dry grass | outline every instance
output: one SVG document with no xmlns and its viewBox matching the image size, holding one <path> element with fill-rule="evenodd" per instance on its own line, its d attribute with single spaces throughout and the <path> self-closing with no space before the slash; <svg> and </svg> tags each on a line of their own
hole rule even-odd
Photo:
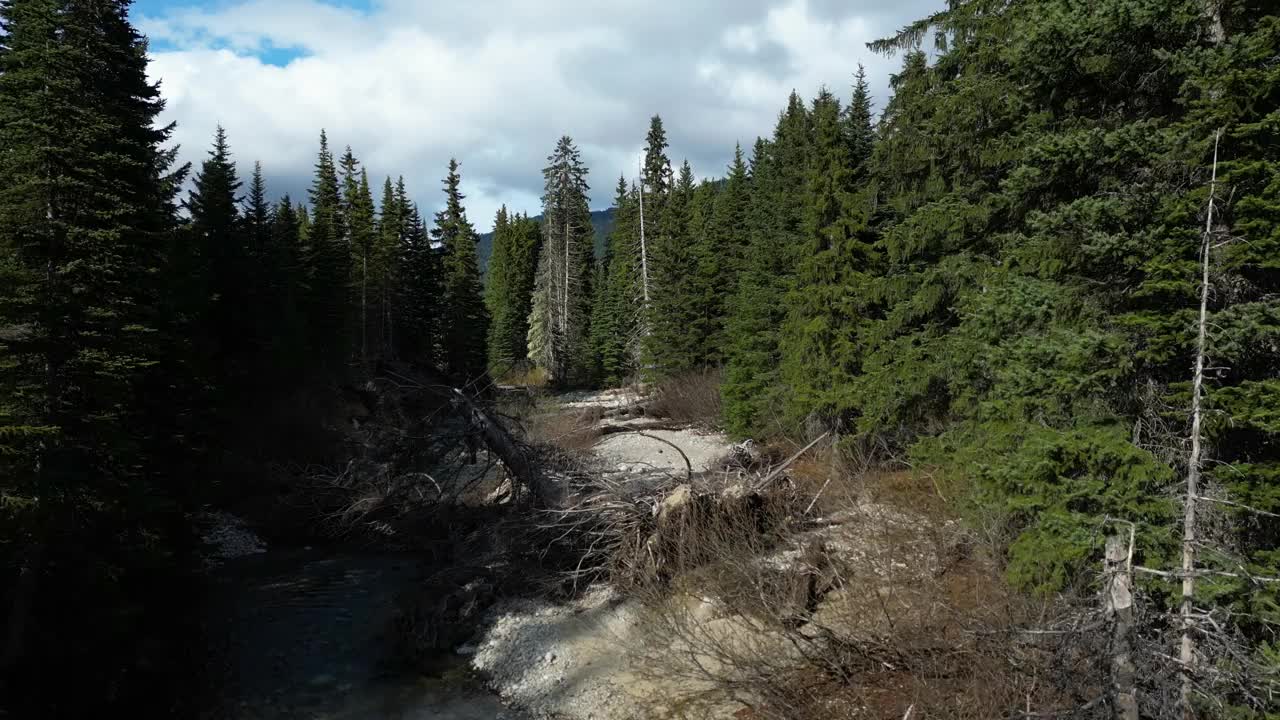
<svg viewBox="0 0 1280 720">
<path fill-rule="evenodd" d="M 575 409 L 556 408 L 535 410 L 523 422 L 527 440 L 533 444 L 552 446 L 575 452 L 587 452 L 601 437 L 600 426 L 603 410 L 597 407 Z"/>
<path fill-rule="evenodd" d="M 720 391 L 722 372 L 717 369 L 688 372 L 662 380 L 653 386 L 651 396 L 646 405 L 648 415 L 669 419 L 676 422 L 705 427 L 716 427 L 722 418 L 723 409 Z"/>
<path fill-rule="evenodd" d="M 498 384 L 522 387 L 540 388 L 545 387 L 549 384 L 550 377 L 546 369 L 538 367 L 531 368 L 521 368 L 509 371 L 501 375 L 498 379 Z"/>
</svg>

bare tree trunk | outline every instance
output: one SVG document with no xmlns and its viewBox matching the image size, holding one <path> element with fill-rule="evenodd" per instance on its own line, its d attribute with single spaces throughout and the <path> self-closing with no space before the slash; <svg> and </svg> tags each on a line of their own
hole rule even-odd
<svg viewBox="0 0 1280 720">
<path fill-rule="evenodd" d="M 649 279 L 647 260 L 647 251 L 645 229 L 643 179 L 643 168 L 641 168 L 641 176 L 639 184 L 640 235 L 640 248 L 642 275 L 642 284 L 645 316 L 646 320 L 650 304 Z"/>
<path fill-rule="evenodd" d="M 1104 566 L 1104 575 L 1106 583 L 1104 595 L 1105 610 L 1112 623 L 1112 659 L 1111 668 L 1112 690 L 1112 703 L 1116 720 L 1139 720 L 1140 715 L 1135 688 L 1136 669 L 1132 657 L 1133 609 L 1131 559 L 1132 549 L 1132 537 L 1117 535 L 1107 538 Z"/>
<path fill-rule="evenodd" d="M 361 318 L 362 332 L 361 355 L 362 366 L 368 367 L 368 358 L 367 327 L 368 323 L 367 296 L 367 252 L 363 252 L 362 257 L 361 300 Z"/>
<path fill-rule="evenodd" d="M 1214 45 L 1218 45 L 1225 41 L 1225 29 L 1222 22 L 1221 13 L 1221 0 L 1204 0 L 1205 4 L 1204 10 L 1206 19 L 1209 26 L 1209 39 Z"/>
<path fill-rule="evenodd" d="M 1194 718 L 1192 703 L 1195 658 L 1195 643 L 1193 635 L 1193 605 L 1195 586 L 1195 564 L 1196 520 L 1202 460 L 1202 402 L 1207 334 L 1207 308 L 1210 286 L 1210 257 L 1212 246 L 1218 152 L 1221 130 L 1215 133 L 1214 156 L 1205 227 L 1201 245 L 1202 267 L 1200 305 L 1197 335 L 1197 348 L 1193 377 L 1191 447 L 1187 471 L 1182 562 L 1181 640 L 1180 661 L 1184 676 L 1181 691 L 1184 718 Z"/>
</svg>

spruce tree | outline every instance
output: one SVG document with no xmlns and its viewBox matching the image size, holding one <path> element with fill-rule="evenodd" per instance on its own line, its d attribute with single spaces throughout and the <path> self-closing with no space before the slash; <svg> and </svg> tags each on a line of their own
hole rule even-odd
<svg viewBox="0 0 1280 720">
<path fill-rule="evenodd" d="M 299 238 L 305 251 L 303 256 L 304 260 L 304 265 L 308 268 L 306 272 L 307 277 L 311 276 L 310 263 L 312 256 L 310 249 L 311 226 L 310 211 L 305 203 L 296 203 L 294 208 L 298 222 L 299 230 Z"/>
<path fill-rule="evenodd" d="M 757 143 L 751 166 L 752 181 L 748 227 L 749 239 L 744 267 L 728 318 L 725 379 L 722 389 L 727 425 L 733 433 L 750 435 L 780 428 L 769 426 L 773 419 L 781 417 L 784 392 L 779 376 L 780 358 L 779 337 L 786 316 L 784 303 L 803 243 L 803 197 L 796 189 L 804 187 L 809 153 L 811 118 L 800 97 L 793 92 L 770 141 Z"/>
<path fill-rule="evenodd" d="M 592 309 L 592 350 L 599 363 L 600 380 L 611 387 L 623 382 L 637 370 L 643 322 L 643 296 L 639 249 L 638 193 L 636 188 L 628 186 L 625 177 L 619 177 L 614 200 L 614 226 L 606 241 L 605 257 L 601 258 L 596 297 Z"/>
<path fill-rule="evenodd" d="M 271 217 L 269 239 L 262 255 L 261 273 L 263 277 L 264 315 L 270 332 L 267 338 L 267 364 L 257 369 L 278 393 L 296 388 L 307 358 L 307 324 L 303 312 L 307 289 L 301 233 L 298 210 L 286 194 L 275 207 Z"/>
<path fill-rule="evenodd" d="M 536 364 L 546 369 L 557 383 L 570 385 L 589 382 L 593 361 L 590 354 L 590 320 L 591 284 L 594 272 L 594 235 L 588 203 L 587 171 L 571 138 L 566 136 L 560 139 L 544 170 L 545 188 L 543 199 L 543 241 L 536 279 L 534 313 L 530 319 L 530 355 Z"/>
<path fill-rule="evenodd" d="M 311 208 L 306 227 L 310 271 L 307 310 L 311 347 L 318 362 L 320 371 L 335 376 L 344 376 L 350 353 L 350 336 L 349 332 L 351 263 L 343 204 L 337 171 L 326 135 L 322 130 L 315 177 L 309 194 Z"/>
<path fill-rule="evenodd" d="M 394 319 L 396 312 L 395 297 L 397 268 L 404 240 L 402 236 L 405 223 L 405 209 L 389 176 L 384 181 L 382 196 L 379 208 L 375 239 L 370 261 L 370 286 L 375 299 L 373 339 L 372 344 L 380 358 L 394 354 Z"/>
<path fill-rule="evenodd" d="M 244 241 L 248 258 L 255 263 L 260 262 L 270 241 L 271 231 L 270 225 L 272 208 L 266 196 L 266 186 L 261 163 L 255 162 L 250 184 L 241 213 L 244 223 Z"/>
<path fill-rule="evenodd" d="M 536 368 L 549 369 L 556 361 L 554 338 L 553 299 L 553 286 L 551 260 L 544 241 L 539 255 L 535 275 L 535 286 L 528 320 L 527 357 L 531 365 Z"/>
<path fill-rule="evenodd" d="M 497 378 L 525 367 L 527 359 L 528 320 L 541 232 L 537 224 L 522 216 L 509 214 L 504 206 L 497 212 L 493 234 L 493 249 L 486 277 L 485 303 L 491 318 L 488 343 L 489 368 L 491 376 Z"/>
<path fill-rule="evenodd" d="M 673 174 L 671 163 L 666 153 L 669 146 L 664 126 L 660 116 L 656 115 L 651 118 L 647 135 L 642 179 L 646 195 L 655 208 L 661 208 L 672 186 Z M 655 212 L 653 222 L 657 223 L 660 216 L 660 210 Z"/>
<path fill-rule="evenodd" d="M 668 221 L 667 216 L 667 206 L 674 183 L 671 163 L 667 155 L 668 143 L 665 130 L 660 116 L 654 115 L 651 120 L 646 139 L 645 152 L 641 173 L 639 191 L 640 214 L 643 220 L 640 232 L 643 236 L 642 248 L 648 256 L 642 266 L 663 262 L 655 257 L 658 247 L 671 245 L 681 242 L 677 238 L 684 230 L 678 221 Z M 653 287 L 649 287 L 649 306 L 643 310 L 653 313 Z"/>
<path fill-rule="evenodd" d="M 249 371 L 246 345 L 252 336 L 250 329 L 251 317 L 243 312 L 250 298 L 253 283 L 247 276 L 252 267 L 245 234 L 242 230 L 237 193 L 241 185 L 231 158 L 225 131 L 220 125 L 216 130 L 213 147 L 194 179 L 194 186 L 185 204 L 190 217 L 190 232 L 200 262 L 194 284 L 205 291 L 199 326 L 207 338 L 201 345 L 208 361 L 209 380 L 216 384 L 210 401 L 221 403 L 239 393 Z"/>
<path fill-rule="evenodd" d="M 696 365 L 697 345 L 703 340 L 690 330 L 696 320 L 698 309 L 691 304 L 693 275 L 689 270 L 697 264 L 696 239 L 691 222 L 691 206 L 694 200 L 695 187 L 691 165 L 685 161 L 668 201 L 662 220 L 662 230 L 653 241 L 651 267 L 651 305 L 644 345 L 645 364 L 651 376 L 660 378 L 691 369 Z"/>
<path fill-rule="evenodd" d="M 491 250 L 485 274 L 485 305 L 491 319 L 487 344 L 488 367 L 491 376 L 500 377 L 514 369 L 516 359 L 522 360 L 526 352 L 521 352 L 513 357 L 504 342 L 506 338 L 504 310 L 507 301 L 508 281 L 506 276 L 510 262 L 511 234 L 507 208 L 504 204 L 496 213 L 491 238 Z"/>
<path fill-rule="evenodd" d="M 789 392 L 788 412 L 796 420 L 815 415 L 833 426 L 856 404 L 849 396 L 858 368 L 857 320 L 868 284 L 859 281 L 871 260 L 870 202 L 858 185 L 866 180 L 858 172 L 870 156 L 852 157 L 849 149 L 855 145 L 869 153 L 870 147 L 849 143 L 849 136 L 868 136 L 870 117 L 860 109 L 849 114 L 865 123 L 861 129 L 851 127 L 847 117 L 843 127 L 837 98 L 824 90 L 813 103 L 813 144 L 805 188 L 804 253 L 800 259 L 793 287 L 785 298 L 788 315 L 781 340 L 782 378 Z"/>
<path fill-rule="evenodd" d="M 488 333 L 489 316 L 484 304 L 476 248 L 478 237 L 466 215 L 462 202 L 465 197 L 460 191 L 459 163 L 451 158 L 448 174 L 444 181 L 446 197 L 444 209 L 436 213 L 432 237 L 443 249 L 441 291 L 443 304 L 441 330 L 445 370 L 456 380 L 468 383 L 478 382 L 486 373 L 486 344 Z"/>
<path fill-rule="evenodd" d="M 374 205 L 367 174 L 348 147 L 341 161 L 343 176 L 343 190 L 342 207 L 346 223 L 351 272 L 350 285 L 352 292 L 352 315 L 355 319 L 355 346 L 362 365 L 368 367 L 371 349 L 370 328 L 376 325 L 376 318 L 371 318 L 372 303 L 371 298 L 372 276 L 371 265 L 375 264 L 374 252 L 377 233 L 375 224 Z"/>
<path fill-rule="evenodd" d="M 875 123 L 869 86 L 867 82 L 864 66 L 859 64 L 850 101 L 844 110 L 842 119 L 844 139 L 848 147 L 848 156 L 855 165 L 854 169 L 862 173 L 866 172 L 865 164 L 870 160 L 875 140 Z"/>
<path fill-rule="evenodd" d="M 161 273 L 174 242 L 173 190 L 181 181 L 169 169 L 173 154 L 162 148 L 173 128 L 155 122 L 164 106 L 156 86 L 147 80 L 145 42 L 127 22 L 127 2 L 69 3 L 52 0 L 7 0 L 0 4 L 0 243 L 0 496 L 0 570 L 5 578 L 5 634 L 0 639 L 0 695 L 6 708 L 19 717 L 81 716 L 115 699 L 134 662 L 102 663 L 134 643 L 147 627 L 148 591 L 164 581 L 181 518 L 184 484 L 162 475 L 180 407 L 162 389 L 184 384 Z M 46 695 L 32 692 L 57 671 L 75 673 L 82 693 Z"/>
<path fill-rule="evenodd" d="M 723 363 L 726 345 L 727 300 L 735 289 L 746 260 L 747 226 L 750 192 L 746 163 L 740 145 L 735 147 L 735 152 L 722 188 L 716 195 L 714 206 L 704 231 L 695 240 L 693 251 L 695 255 L 694 272 L 689 291 L 692 295 L 684 302 L 700 310 L 694 334 L 701 339 L 691 359 L 696 367 L 718 367 Z"/>
<path fill-rule="evenodd" d="M 397 185 L 397 202 L 403 209 L 402 245 L 396 281 L 397 291 L 397 315 L 395 321 L 397 356 L 413 363 L 438 366 L 444 361 L 440 344 L 442 317 L 445 310 L 441 298 L 441 256 L 432 245 L 431 239 L 417 206 L 410 202 L 402 182 Z"/>
</svg>

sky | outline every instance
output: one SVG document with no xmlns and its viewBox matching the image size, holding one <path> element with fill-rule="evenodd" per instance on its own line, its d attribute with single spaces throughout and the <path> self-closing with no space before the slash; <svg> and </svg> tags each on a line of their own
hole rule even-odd
<svg viewBox="0 0 1280 720">
<path fill-rule="evenodd" d="M 858 63 L 865 66 L 879 110 L 888 98 L 888 81 L 901 59 L 871 54 L 866 44 L 940 8 L 944 0 L 368 0 L 137 0 L 131 12 L 134 23 L 150 38 L 150 71 L 168 102 L 163 121 L 176 121 L 182 158 L 197 164 L 205 157 L 217 124 L 223 125 L 243 176 L 260 160 L 272 195 L 304 197 L 315 163 L 320 130 L 325 128 L 336 155 L 349 145 L 368 170 L 377 195 L 384 177 L 404 175 L 411 194 L 428 216 L 441 204 L 441 183 L 451 156 L 459 159 L 469 217 L 481 232 L 490 228 L 498 206 L 538 214 L 545 161 L 560 135 L 573 137 L 591 171 L 591 206 L 608 208 L 620 173 L 634 178 L 651 115 L 663 116 L 674 164 L 688 158 L 698 177 L 722 176 L 738 141 L 748 151 L 757 136 L 768 136 L 792 89 L 811 99 L 823 85 L 847 100 Z"/>
</svg>

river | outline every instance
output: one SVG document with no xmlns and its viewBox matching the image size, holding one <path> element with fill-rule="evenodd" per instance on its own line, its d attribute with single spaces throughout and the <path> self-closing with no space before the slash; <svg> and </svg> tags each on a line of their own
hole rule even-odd
<svg viewBox="0 0 1280 720">
<path fill-rule="evenodd" d="M 462 658 L 441 658 L 432 676 L 409 670 L 396 660 L 395 623 L 398 596 L 422 578 L 418 563 L 410 555 L 307 549 L 277 549 L 228 560 L 210 571 L 206 607 L 206 639 L 209 645 L 207 676 L 210 698 L 204 720 L 369 720 L 378 719 L 487 720 L 519 718 L 469 676 Z"/>
</svg>

